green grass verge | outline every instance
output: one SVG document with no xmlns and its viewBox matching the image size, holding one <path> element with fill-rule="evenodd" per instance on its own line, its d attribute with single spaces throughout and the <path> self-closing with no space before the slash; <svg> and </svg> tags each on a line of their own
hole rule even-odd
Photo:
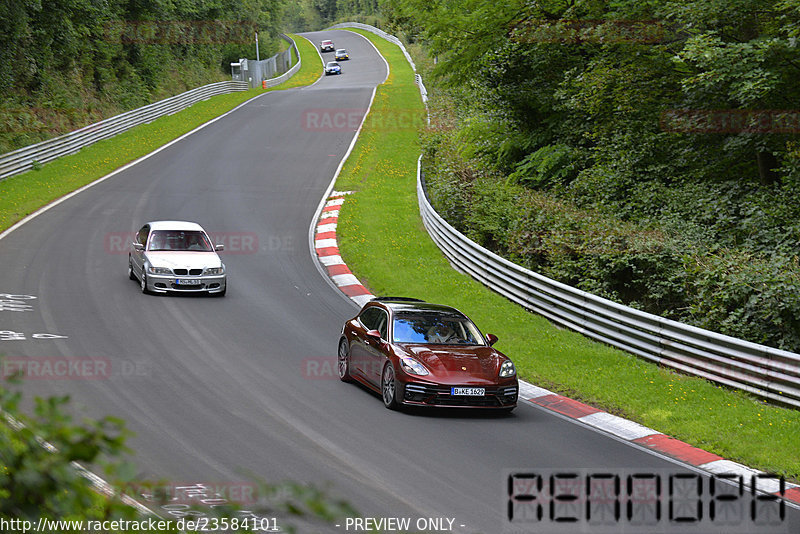
<svg viewBox="0 0 800 534">
<path fill-rule="evenodd" d="M 766 405 L 739 392 L 722 389 L 702 379 L 680 375 L 574 333 L 559 329 L 452 269 L 445 257 L 428 237 L 419 215 L 416 193 L 416 162 L 420 152 L 416 128 L 407 126 L 411 114 L 424 112 L 412 71 L 398 47 L 366 32 L 360 32 L 373 42 L 391 65 L 391 74 L 386 83 L 378 88 L 373 107 L 356 144 L 334 188 L 357 191 L 343 205 L 337 230 L 341 253 L 352 271 L 376 294 L 413 296 L 455 306 L 471 316 L 481 329 L 500 336 L 497 347 L 515 360 L 521 378 L 623 416 L 724 457 L 796 480 L 800 479 L 800 412 Z"/>
<path fill-rule="evenodd" d="M 73 155 L 61 158 L 45 165 L 40 170 L 34 170 L 0 181 L 0 232 L 47 204 L 77 189 L 150 152 L 212 119 L 232 109 L 243 102 L 267 91 L 282 90 L 307 85 L 317 80 L 322 72 L 322 65 L 314 45 L 304 37 L 290 36 L 295 39 L 302 59 L 302 65 L 299 71 L 287 81 L 273 88 L 265 90 L 260 88 L 213 97 L 173 115 L 160 118 L 150 123 L 136 127 L 112 138 L 94 144 Z"/>
</svg>

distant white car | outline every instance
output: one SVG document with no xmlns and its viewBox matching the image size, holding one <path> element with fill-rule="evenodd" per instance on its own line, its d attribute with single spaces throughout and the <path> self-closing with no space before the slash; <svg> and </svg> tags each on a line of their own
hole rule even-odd
<svg viewBox="0 0 800 534">
<path fill-rule="evenodd" d="M 338 74 L 342 73 L 340 65 L 336 62 L 328 62 L 325 66 L 324 71 L 325 69 L 325 75 Z"/>
<path fill-rule="evenodd" d="M 199 224 L 185 221 L 153 221 L 144 225 L 137 233 L 129 254 L 128 275 L 132 280 L 138 280 L 143 293 L 192 292 L 203 292 L 224 296 L 227 288 L 227 281 L 225 267 L 216 252 L 224 250 L 224 245 L 214 245 L 208 235 Z"/>
<path fill-rule="evenodd" d="M 320 43 L 320 51 L 323 52 L 328 52 L 333 51 L 336 49 L 332 40 L 322 40 Z"/>
</svg>

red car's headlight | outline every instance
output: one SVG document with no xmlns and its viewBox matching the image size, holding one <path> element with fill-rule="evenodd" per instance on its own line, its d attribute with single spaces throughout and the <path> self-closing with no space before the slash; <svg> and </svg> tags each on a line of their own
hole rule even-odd
<svg viewBox="0 0 800 534">
<path fill-rule="evenodd" d="M 400 363 L 403 371 L 409 374 L 420 376 L 424 376 L 429 374 L 428 370 L 420 363 L 413 359 L 409 358 L 404 358 L 400 357 Z"/>
<path fill-rule="evenodd" d="M 512 377 L 516 375 L 515 365 L 509 359 L 502 364 L 500 369 L 499 376 L 502 378 Z"/>
</svg>

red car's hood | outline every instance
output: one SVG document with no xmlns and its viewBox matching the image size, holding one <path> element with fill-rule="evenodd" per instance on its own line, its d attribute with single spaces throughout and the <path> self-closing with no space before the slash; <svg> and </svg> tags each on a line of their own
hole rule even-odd
<svg viewBox="0 0 800 534">
<path fill-rule="evenodd" d="M 500 367 L 507 358 L 491 347 L 485 346 L 427 345 L 408 344 L 402 346 L 405 352 L 420 362 L 432 373 L 433 377 L 446 383 L 497 383 Z"/>
</svg>

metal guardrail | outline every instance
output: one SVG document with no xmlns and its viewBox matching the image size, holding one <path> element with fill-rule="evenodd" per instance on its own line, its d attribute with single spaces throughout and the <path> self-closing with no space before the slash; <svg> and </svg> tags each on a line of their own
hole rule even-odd
<svg viewBox="0 0 800 534">
<path fill-rule="evenodd" d="M 404 45 L 397 37 L 389 34 L 380 29 L 366 24 L 350 22 L 335 24 L 327 29 L 336 29 L 353 28 L 365 30 L 375 34 L 400 47 L 413 70 L 416 72 L 416 66 Z"/>
<path fill-rule="evenodd" d="M 25 172 L 36 166 L 76 152 L 83 148 L 102 140 L 124 132 L 136 126 L 151 122 L 162 116 L 174 114 L 196 103 L 217 95 L 248 90 L 248 81 L 224 81 L 203 86 L 86 126 L 66 134 L 0 155 L 0 181 L 11 176 Z M 293 49 L 299 61 L 283 75 L 265 81 L 267 87 L 273 87 L 287 80 L 300 69 L 301 59 L 295 41 L 283 34 L 280 36 L 291 43 L 290 48 L 278 54 L 290 53 Z"/>
<path fill-rule="evenodd" d="M 38 164 L 42 164 L 76 152 L 85 147 L 128 130 L 136 126 L 148 123 L 162 116 L 173 114 L 201 101 L 216 95 L 247 90 L 247 84 L 243 82 L 224 81 L 203 86 L 86 126 L 66 134 L 7 153 L 0 156 L 0 180 L 29 170 Z"/>
<path fill-rule="evenodd" d="M 727 336 L 640 311 L 565 285 L 517 265 L 485 249 L 456 230 L 435 211 L 428 199 L 419 157 L 418 165 L 417 193 L 423 223 L 431 237 L 454 266 L 516 303 L 545 317 L 557 324 L 662 365 L 690 374 L 699 376 L 723 385 L 743 390 L 778 403 L 800 407 L 800 355 Z"/>
</svg>

